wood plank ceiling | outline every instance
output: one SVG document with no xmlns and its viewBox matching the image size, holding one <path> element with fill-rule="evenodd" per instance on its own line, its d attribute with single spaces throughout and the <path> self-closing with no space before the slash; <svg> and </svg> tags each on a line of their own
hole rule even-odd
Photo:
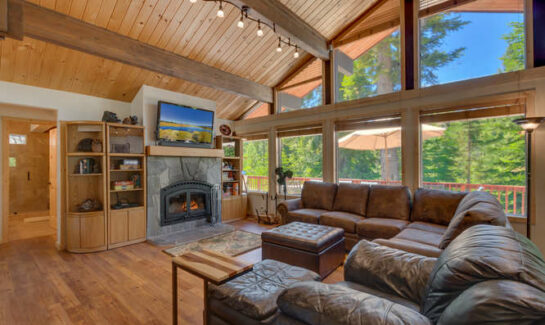
<svg viewBox="0 0 545 325">
<path fill-rule="evenodd" d="M 31 2 L 121 34 L 209 65 L 271 87 L 279 83 L 288 72 L 299 63 L 293 56 L 293 49 L 276 52 L 277 39 L 271 30 L 265 29 L 265 35 L 261 38 L 255 36 L 256 24 L 249 21 L 244 29 L 237 28 L 236 24 L 241 12 L 229 5 L 224 5 L 225 19 L 216 18 L 216 3 L 202 1 L 192 4 L 187 0 L 31 0 Z M 0 80 L 79 93 L 130 102 L 143 84 L 205 98 L 216 101 L 219 118 L 236 119 L 256 101 L 127 65 L 29 38 L 22 41 L 7 39 L 0 42 Z M 374 0 L 280 0 L 291 10 L 328 39 L 330 39 L 365 10 Z"/>
</svg>

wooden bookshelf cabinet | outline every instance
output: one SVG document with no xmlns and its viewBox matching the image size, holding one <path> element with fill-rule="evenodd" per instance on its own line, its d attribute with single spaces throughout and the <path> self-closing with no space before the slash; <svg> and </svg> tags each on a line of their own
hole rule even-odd
<svg viewBox="0 0 545 325">
<path fill-rule="evenodd" d="M 106 124 L 108 146 L 107 153 L 108 206 L 108 248 L 115 248 L 139 242 L 146 241 L 146 161 L 144 141 L 144 127 L 113 123 Z M 117 181 L 131 181 L 135 182 L 132 187 L 124 189 L 115 189 L 112 184 Z M 135 164 L 126 164 L 129 160 Z"/>
<path fill-rule="evenodd" d="M 243 149 L 243 138 L 234 136 L 216 136 L 216 149 L 222 149 L 224 153 L 222 160 L 222 186 L 222 222 L 227 223 L 246 218 L 247 195 L 242 193 Z"/>
<path fill-rule="evenodd" d="M 64 151 L 63 167 L 65 183 L 65 204 L 64 208 L 66 217 L 66 247 L 67 251 L 82 253 L 107 250 L 106 232 L 107 234 L 106 219 L 107 200 L 106 195 L 106 182 L 105 125 L 101 122 L 81 122 L 64 122 L 61 127 L 65 135 L 62 139 Z M 83 211 L 80 207 L 83 202 L 88 199 L 93 200 L 99 204 L 99 208 L 92 211 Z M 90 139 L 94 140 L 95 146 L 78 147 L 81 140 Z"/>
<path fill-rule="evenodd" d="M 146 240 L 146 161 L 144 150 L 144 128 L 140 126 L 88 121 L 62 122 L 64 156 L 63 163 L 63 172 L 65 180 L 65 219 L 66 249 L 71 252 L 81 253 L 101 251 L 144 241 Z M 101 207 L 95 211 L 81 211 L 80 204 L 87 199 L 95 200 Z M 84 139 L 98 140 L 91 151 L 82 151 L 77 145 Z M 138 180 L 133 188 L 114 189 L 112 184 L 116 181 L 130 181 Z M 90 161 L 94 163 L 82 164 Z M 129 166 L 130 161 L 135 164 Z"/>
</svg>

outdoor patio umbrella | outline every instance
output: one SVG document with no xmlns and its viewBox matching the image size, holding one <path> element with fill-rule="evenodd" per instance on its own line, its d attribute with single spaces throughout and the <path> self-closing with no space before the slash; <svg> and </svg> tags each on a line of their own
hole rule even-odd
<svg viewBox="0 0 545 325">
<path fill-rule="evenodd" d="M 341 148 L 356 150 L 387 150 L 393 148 L 401 147 L 401 127 L 389 127 L 387 128 L 378 128 L 355 131 L 339 139 L 338 146 Z M 444 128 L 426 124 L 422 124 L 421 128 L 423 141 L 432 138 L 442 136 L 445 130 Z M 386 162 L 385 166 L 387 169 L 388 163 Z M 386 170 L 386 175 L 388 175 Z"/>
</svg>

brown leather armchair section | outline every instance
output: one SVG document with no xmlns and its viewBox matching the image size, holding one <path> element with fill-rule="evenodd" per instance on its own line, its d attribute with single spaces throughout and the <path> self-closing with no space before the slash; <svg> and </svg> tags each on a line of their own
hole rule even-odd
<svg viewBox="0 0 545 325">
<path fill-rule="evenodd" d="M 440 190 L 435 190 L 419 188 L 415 191 L 414 198 L 413 207 L 411 215 L 411 221 L 420 221 L 447 226 L 453 217 L 460 202 L 467 193 L 465 192 L 455 192 Z"/>
<path fill-rule="evenodd" d="M 540 292 L 540 296 L 545 296 L 545 262 L 537 247 L 525 237 L 508 228 L 488 225 L 477 225 L 466 230 L 455 239 L 443 252 L 439 258 L 431 274 L 422 303 L 422 313 L 436 323 L 447 309 L 464 294 L 464 298 L 469 301 L 478 299 L 478 308 L 486 315 L 487 323 L 500 322 L 506 309 L 512 312 L 519 310 L 525 310 L 528 314 L 519 316 L 528 319 L 529 315 L 534 319 L 538 319 L 545 322 L 545 305 L 536 305 L 536 296 L 531 293 L 536 290 L 528 291 L 528 285 Z M 519 300 L 505 301 L 502 294 L 482 298 L 479 290 L 469 290 L 481 282 L 484 287 L 488 283 L 497 289 L 498 285 L 495 280 L 518 282 L 515 290 L 510 282 L 508 286 L 514 291 L 520 291 Z M 471 307 L 460 301 L 458 306 L 467 312 Z"/>
<path fill-rule="evenodd" d="M 455 217 L 451 221 L 442 238 L 439 248 L 443 249 L 447 247 L 450 242 L 466 229 L 477 224 L 487 224 L 501 226 L 509 226 L 509 222 L 500 203 L 496 199 L 495 197 L 488 193 L 479 191 L 468 193 L 458 206 Z"/>
<path fill-rule="evenodd" d="M 332 210 L 336 195 L 337 189 L 337 184 L 333 183 L 320 182 L 306 181 L 303 186 L 301 197 L 302 203 L 304 208 L 320 209 L 327 210 Z"/>
<path fill-rule="evenodd" d="M 409 223 L 407 220 L 403 220 L 386 218 L 369 218 L 361 221 L 357 223 L 356 230 L 359 236 L 364 239 L 372 240 L 378 238 L 390 238 L 396 235 L 404 229 Z"/>
<path fill-rule="evenodd" d="M 366 218 L 387 218 L 405 220 L 409 220 L 411 208 L 410 192 L 407 186 L 372 185 L 369 195 Z"/>
</svg>

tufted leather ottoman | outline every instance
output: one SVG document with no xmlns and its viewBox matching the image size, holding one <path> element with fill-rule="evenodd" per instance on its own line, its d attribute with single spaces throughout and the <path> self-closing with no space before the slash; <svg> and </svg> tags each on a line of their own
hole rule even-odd
<svg viewBox="0 0 545 325">
<path fill-rule="evenodd" d="M 241 324 L 273 324 L 279 313 L 276 301 L 279 295 L 290 285 L 303 281 L 319 281 L 319 275 L 304 268 L 288 265 L 284 263 L 272 260 L 263 260 L 253 266 L 252 271 L 246 273 L 219 286 L 209 284 L 208 288 L 209 310 L 208 320 L 210 325 Z"/>
<path fill-rule="evenodd" d="M 344 246 L 344 230 L 341 228 L 298 222 L 294 222 L 266 231 L 262 233 L 262 259 L 271 259 L 298 266 L 317 272 L 323 278 L 332 272 L 343 262 L 345 253 Z"/>
</svg>

